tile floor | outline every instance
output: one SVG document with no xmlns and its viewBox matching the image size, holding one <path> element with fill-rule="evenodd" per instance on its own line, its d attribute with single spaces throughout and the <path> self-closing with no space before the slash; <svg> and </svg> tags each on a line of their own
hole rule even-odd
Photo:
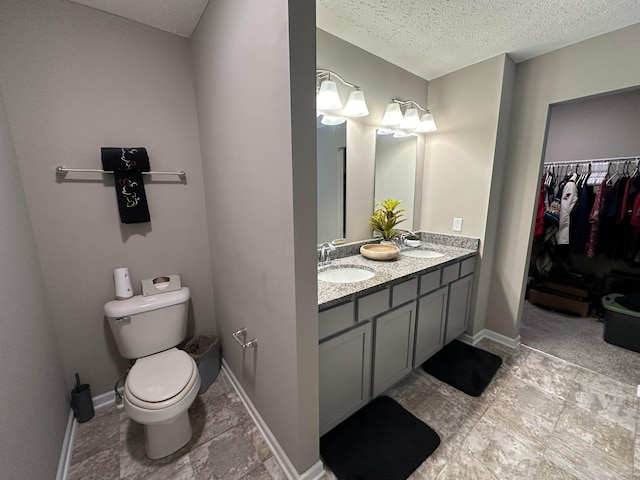
<svg viewBox="0 0 640 480">
<path fill-rule="evenodd" d="M 204 394 L 198 396 L 189 412 L 195 432 L 190 442 L 178 452 L 160 460 L 152 460 L 145 456 L 143 427 L 129 420 L 124 411 L 111 407 L 98 409 L 92 421 L 77 425 L 71 463 L 66 480 L 196 480 L 204 479 L 255 480 L 286 479 L 284 474 L 223 371 L 222 370 L 216 380 Z"/>
<path fill-rule="evenodd" d="M 636 386 L 626 384 L 524 346 L 513 351 L 485 339 L 478 346 L 501 356 L 505 361 L 493 381 L 480 398 L 470 397 L 417 369 L 387 394 L 429 425 L 440 435 L 442 443 L 433 455 L 411 476 L 409 480 L 444 479 L 502 480 L 511 479 L 640 480 L 640 445 Z M 141 427 L 129 421 L 121 411 L 110 408 L 100 410 L 92 421 L 78 425 L 69 479 L 185 480 L 202 479 L 280 479 L 285 477 L 226 377 L 222 372 L 212 387 L 196 401 L 191 410 L 195 431 L 193 440 L 178 452 L 160 461 L 151 461 L 145 457 Z M 336 478 L 328 471 L 327 479 Z"/>
</svg>

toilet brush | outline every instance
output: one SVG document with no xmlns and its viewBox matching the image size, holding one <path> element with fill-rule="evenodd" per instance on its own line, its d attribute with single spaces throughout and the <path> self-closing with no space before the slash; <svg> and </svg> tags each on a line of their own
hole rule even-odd
<svg viewBox="0 0 640 480">
<path fill-rule="evenodd" d="M 89 384 L 81 384 L 79 374 L 78 372 L 75 373 L 76 385 L 71 391 L 71 406 L 74 412 L 74 415 L 78 423 L 83 423 L 93 418 L 94 414 L 93 400 L 92 400 L 90 388 Z"/>
</svg>

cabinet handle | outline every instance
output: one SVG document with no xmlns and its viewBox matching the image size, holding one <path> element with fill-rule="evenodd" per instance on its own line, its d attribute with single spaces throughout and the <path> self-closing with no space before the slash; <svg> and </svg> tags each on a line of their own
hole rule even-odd
<svg viewBox="0 0 640 480">
<path fill-rule="evenodd" d="M 257 339 L 253 339 L 247 342 L 246 340 L 247 332 L 246 327 L 232 333 L 234 339 L 243 349 L 252 348 L 257 348 Z"/>
</svg>

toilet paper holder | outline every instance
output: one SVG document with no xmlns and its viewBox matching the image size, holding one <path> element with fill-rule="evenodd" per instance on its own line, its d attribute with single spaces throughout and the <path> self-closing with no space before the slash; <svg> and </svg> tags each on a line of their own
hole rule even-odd
<svg viewBox="0 0 640 480">
<path fill-rule="evenodd" d="M 142 288 L 142 296 L 148 296 L 180 290 L 181 286 L 180 275 L 169 275 L 167 276 L 160 276 L 150 279 L 145 279 L 141 280 Z"/>
</svg>

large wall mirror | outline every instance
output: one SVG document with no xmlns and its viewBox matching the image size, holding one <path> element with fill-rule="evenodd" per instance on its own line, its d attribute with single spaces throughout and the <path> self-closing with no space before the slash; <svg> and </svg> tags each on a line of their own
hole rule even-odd
<svg viewBox="0 0 640 480">
<path fill-rule="evenodd" d="M 376 203 L 387 197 L 402 200 L 401 208 L 405 208 L 405 221 L 398 226 L 403 229 L 420 228 L 415 222 L 416 198 L 420 201 L 420 196 L 416 189 L 418 139 L 415 135 L 404 138 L 375 135 L 375 127 L 354 122 L 350 132 L 354 134 L 350 141 L 353 156 L 351 166 L 347 168 L 348 157 L 347 146 L 347 122 L 339 125 L 323 125 L 318 118 L 317 125 L 317 215 L 318 244 L 345 237 L 349 242 L 371 238 L 372 232 L 368 224 L 369 217 L 373 212 Z M 355 164 L 353 155 L 359 157 Z M 353 153 L 360 148 L 359 155 Z M 371 148 L 365 147 L 370 142 Z M 348 206 L 347 198 L 351 199 Z"/>
<path fill-rule="evenodd" d="M 398 199 L 402 201 L 400 208 L 405 209 L 405 221 L 398 225 L 398 228 L 413 230 L 415 184 L 417 149 L 417 137 L 412 135 L 407 137 L 397 138 L 392 135 L 378 135 L 376 139 L 375 158 L 375 175 L 374 202 L 376 203 L 388 198 Z"/>
<path fill-rule="evenodd" d="M 317 118 L 317 217 L 318 243 L 331 242 L 332 240 L 346 237 L 346 126 L 346 122 L 339 125 L 326 125 L 321 123 L 321 117 Z"/>
</svg>

